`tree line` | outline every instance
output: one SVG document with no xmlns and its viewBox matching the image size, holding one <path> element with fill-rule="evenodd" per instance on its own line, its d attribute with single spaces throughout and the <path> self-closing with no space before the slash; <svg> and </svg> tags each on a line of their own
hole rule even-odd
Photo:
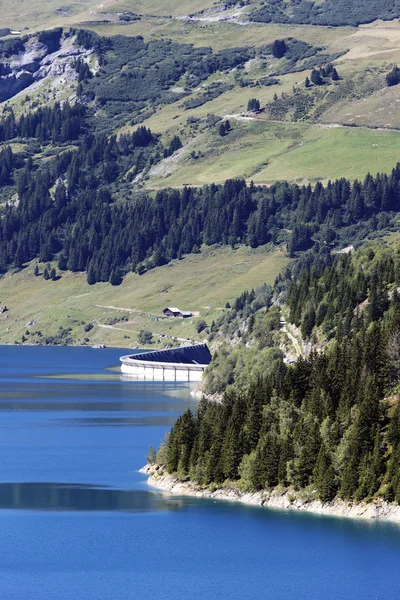
<svg viewBox="0 0 400 600">
<path fill-rule="evenodd" d="M 68 150 L 37 166 L 29 156 L 22 168 L 14 168 L 14 156 L 10 150 L 5 150 L 2 172 L 4 201 L 9 197 L 8 187 L 13 183 L 19 199 L 18 205 L 5 205 L 0 226 L 0 267 L 3 272 L 12 266 L 19 266 L 36 257 L 45 262 L 58 257 L 60 267 L 76 271 L 87 271 L 89 282 L 108 281 L 113 271 L 115 283 L 129 270 L 141 272 L 197 250 L 203 245 L 244 243 L 254 247 L 287 239 L 288 249 L 292 256 L 313 246 L 316 242 L 330 246 L 341 240 L 354 240 L 389 225 L 400 208 L 400 164 L 388 175 L 367 176 L 363 182 L 341 179 L 324 185 L 317 183 L 315 187 L 278 183 L 268 188 L 249 184 L 240 179 L 227 181 L 222 185 L 208 185 L 201 188 L 165 189 L 152 196 L 142 193 L 131 199 L 126 192 L 126 184 L 163 157 L 175 151 L 181 144 L 179 138 L 172 140 L 168 148 L 164 149 L 149 129 L 140 126 L 133 134 L 109 137 L 105 134 L 86 134 L 81 137 L 77 150 Z"/>
<path fill-rule="evenodd" d="M 66 102 L 61 105 L 57 101 L 53 107 L 44 107 L 16 118 L 11 108 L 0 122 L 0 142 L 8 141 L 18 137 L 25 138 L 35 138 L 41 143 L 51 142 L 54 144 L 77 140 L 84 131 L 86 123 L 86 111 L 84 106 L 80 104 L 71 105 Z"/>
</svg>

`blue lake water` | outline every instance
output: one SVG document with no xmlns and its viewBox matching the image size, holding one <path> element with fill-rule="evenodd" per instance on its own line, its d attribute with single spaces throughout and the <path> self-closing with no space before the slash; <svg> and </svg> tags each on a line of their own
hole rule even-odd
<svg viewBox="0 0 400 600">
<path fill-rule="evenodd" d="M 128 380 L 118 373 L 118 358 L 124 351 L 112 349 L 17 347 L 0 347 L 0 600 L 172 600 L 205 599 L 249 600 L 261 598 L 275 600 L 398 600 L 400 596 L 400 528 L 395 525 L 292 513 L 205 500 L 172 497 L 147 487 L 144 476 L 138 473 L 150 444 L 157 445 L 181 411 L 196 405 L 185 384 L 143 383 Z"/>
</svg>

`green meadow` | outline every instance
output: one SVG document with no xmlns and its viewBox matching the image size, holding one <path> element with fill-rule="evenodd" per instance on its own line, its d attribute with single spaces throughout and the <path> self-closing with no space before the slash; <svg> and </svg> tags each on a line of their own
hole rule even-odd
<svg viewBox="0 0 400 600">
<path fill-rule="evenodd" d="M 58 281 L 45 280 L 34 274 L 35 262 L 17 273 L 9 273 L 0 280 L 0 306 L 7 306 L 9 311 L 0 316 L 0 336 L 3 343 L 42 343 L 46 337 L 52 336 L 62 343 L 69 337 L 73 344 L 103 344 L 122 347 L 137 345 L 137 333 L 144 328 L 153 332 L 158 345 L 171 344 L 171 338 L 157 338 L 159 334 L 181 337 L 197 340 L 201 339 L 196 330 L 196 323 L 201 317 L 209 324 L 222 313 L 227 302 L 233 302 L 242 291 L 267 283 L 271 284 L 289 261 L 284 250 L 264 248 L 253 250 L 243 247 L 235 249 L 211 247 L 201 252 L 152 270 L 140 276 L 132 273 L 128 274 L 120 286 L 115 287 L 106 282 L 88 286 L 85 273 L 60 272 Z M 194 313 L 193 319 L 155 320 L 169 304 Z M 60 339 L 60 329 L 69 331 Z M 89 331 L 84 330 L 88 324 L 94 325 Z"/>
</svg>

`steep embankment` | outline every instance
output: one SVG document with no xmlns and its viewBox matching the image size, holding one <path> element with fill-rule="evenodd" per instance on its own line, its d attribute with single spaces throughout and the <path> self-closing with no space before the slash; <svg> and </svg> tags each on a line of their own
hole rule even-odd
<svg viewBox="0 0 400 600">
<path fill-rule="evenodd" d="M 348 502 L 338 499 L 325 503 L 317 499 L 304 498 L 300 493 L 296 494 L 291 490 L 285 489 L 269 492 L 265 490 L 257 492 L 243 492 L 232 486 L 227 486 L 218 488 L 212 487 L 203 487 L 191 482 L 182 482 L 176 476 L 168 474 L 162 468 L 148 464 L 139 471 L 149 476 L 147 482 L 150 486 L 169 492 L 174 495 L 200 497 L 236 502 L 256 506 L 271 508 L 301 511 L 330 516 L 385 520 L 400 523 L 400 506 L 383 501 L 367 502 Z"/>
</svg>

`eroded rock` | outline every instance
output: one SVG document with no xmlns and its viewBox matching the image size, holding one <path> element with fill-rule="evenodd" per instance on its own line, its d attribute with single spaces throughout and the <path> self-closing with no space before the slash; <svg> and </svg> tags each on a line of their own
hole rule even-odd
<svg viewBox="0 0 400 600">
<path fill-rule="evenodd" d="M 93 52 L 75 45 L 75 36 L 67 35 L 60 40 L 60 47 L 51 52 L 47 46 L 33 37 L 25 43 L 24 51 L 12 56 L 9 62 L 0 62 L 0 103 L 8 100 L 23 90 L 27 90 L 33 84 L 41 81 L 48 77 L 57 77 L 64 76 L 63 83 L 77 80 L 78 75 L 73 65 L 74 60 L 79 57 L 84 58 Z"/>
</svg>

